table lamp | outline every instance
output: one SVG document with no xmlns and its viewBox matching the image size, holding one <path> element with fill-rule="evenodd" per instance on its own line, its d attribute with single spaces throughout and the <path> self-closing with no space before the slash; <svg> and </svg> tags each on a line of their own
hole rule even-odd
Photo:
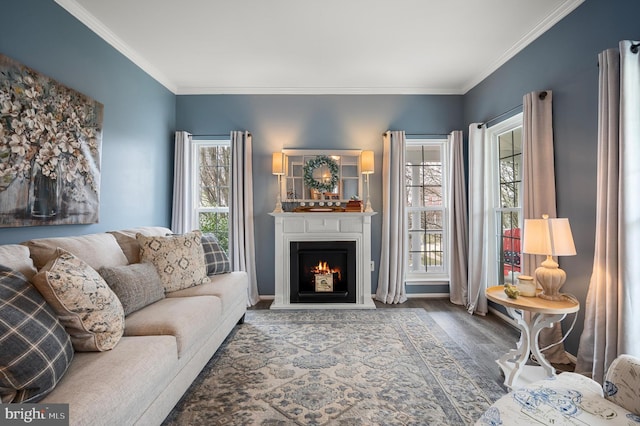
<svg viewBox="0 0 640 426">
<path fill-rule="evenodd" d="M 564 296 L 558 292 L 566 280 L 566 274 L 553 259 L 552 256 L 565 256 L 576 255 L 575 247 L 569 222 L 567 218 L 559 218 L 549 219 L 548 215 L 543 215 L 541 219 L 524 219 L 523 253 L 546 256 L 546 260 L 535 270 L 535 276 L 543 291 L 537 296 L 547 300 L 563 300 Z"/>
<path fill-rule="evenodd" d="M 284 169 L 283 152 L 276 152 L 272 154 L 272 174 L 277 175 L 278 179 L 278 189 L 276 203 L 273 213 L 282 213 L 281 192 L 281 176 L 284 175 Z"/>
<path fill-rule="evenodd" d="M 361 156 L 361 173 L 365 175 L 366 184 L 367 190 L 367 195 L 366 199 L 365 212 L 372 212 L 373 210 L 370 201 L 369 188 L 369 175 L 374 173 L 374 151 L 362 151 Z"/>
</svg>

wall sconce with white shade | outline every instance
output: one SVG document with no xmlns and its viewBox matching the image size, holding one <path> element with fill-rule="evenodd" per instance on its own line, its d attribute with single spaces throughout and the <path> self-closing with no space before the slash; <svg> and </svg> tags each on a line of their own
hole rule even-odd
<svg viewBox="0 0 640 426">
<path fill-rule="evenodd" d="M 541 284 L 543 291 L 537 297 L 549 300 L 564 300 L 564 296 L 558 292 L 566 280 L 566 274 L 553 259 L 552 256 L 567 256 L 576 255 L 575 247 L 569 222 L 567 218 L 559 218 L 549 219 L 547 214 L 541 219 L 525 219 L 523 241 L 523 253 L 546 256 L 546 260 L 535 271 L 536 280 Z"/>
<path fill-rule="evenodd" d="M 278 179 L 278 189 L 276 203 L 273 213 L 282 213 L 281 192 L 281 178 L 284 174 L 284 156 L 282 152 L 276 152 L 272 154 L 272 174 L 277 175 Z"/>
<path fill-rule="evenodd" d="M 365 212 L 373 212 L 370 201 L 370 196 L 369 175 L 374 173 L 374 152 L 369 150 L 361 152 L 361 173 L 365 175 L 367 195 L 366 198 Z"/>
</svg>

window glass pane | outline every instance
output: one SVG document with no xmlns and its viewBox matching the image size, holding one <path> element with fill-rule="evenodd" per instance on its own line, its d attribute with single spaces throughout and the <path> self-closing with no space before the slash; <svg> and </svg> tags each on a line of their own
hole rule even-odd
<svg viewBox="0 0 640 426">
<path fill-rule="evenodd" d="M 443 233 L 433 233 L 425 231 L 409 231 L 409 243 L 408 264 L 410 272 L 419 272 L 442 271 L 444 264 L 444 258 Z"/>
<path fill-rule="evenodd" d="M 219 242 L 221 247 L 228 253 L 229 243 L 229 214 L 226 212 L 201 212 L 199 215 L 199 224 L 200 230 L 204 233 L 211 233 L 215 235 Z"/>
</svg>

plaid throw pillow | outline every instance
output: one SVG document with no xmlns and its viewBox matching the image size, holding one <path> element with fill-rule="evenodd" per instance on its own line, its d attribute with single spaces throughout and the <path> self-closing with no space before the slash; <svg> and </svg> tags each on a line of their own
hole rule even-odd
<svg viewBox="0 0 640 426">
<path fill-rule="evenodd" d="M 203 234 L 201 239 L 205 257 L 205 261 L 207 268 L 207 275 L 213 275 L 231 272 L 230 263 L 226 253 L 224 251 L 219 245 L 217 238 L 212 234 Z"/>
<path fill-rule="evenodd" d="M 21 273 L 0 265 L 0 348 L 0 396 L 2 403 L 36 403 L 52 390 L 65 373 L 73 357 L 73 348 L 68 334 L 60 323 L 52 309 L 37 290 L 33 287 Z"/>
</svg>

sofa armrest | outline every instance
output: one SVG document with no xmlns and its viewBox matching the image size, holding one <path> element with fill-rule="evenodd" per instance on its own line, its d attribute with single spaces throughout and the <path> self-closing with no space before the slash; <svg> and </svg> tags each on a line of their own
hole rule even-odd
<svg viewBox="0 0 640 426">
<path fill-rule="evenodd" d="M 637 415 L 640 415 L 640 398 L 637 397 L 640 395 L 640 359 L 629 355 L 621 355 L 613 361 L 607 372 L 603 387 L 606 398 L 617 405 Z"/>
</svg>

